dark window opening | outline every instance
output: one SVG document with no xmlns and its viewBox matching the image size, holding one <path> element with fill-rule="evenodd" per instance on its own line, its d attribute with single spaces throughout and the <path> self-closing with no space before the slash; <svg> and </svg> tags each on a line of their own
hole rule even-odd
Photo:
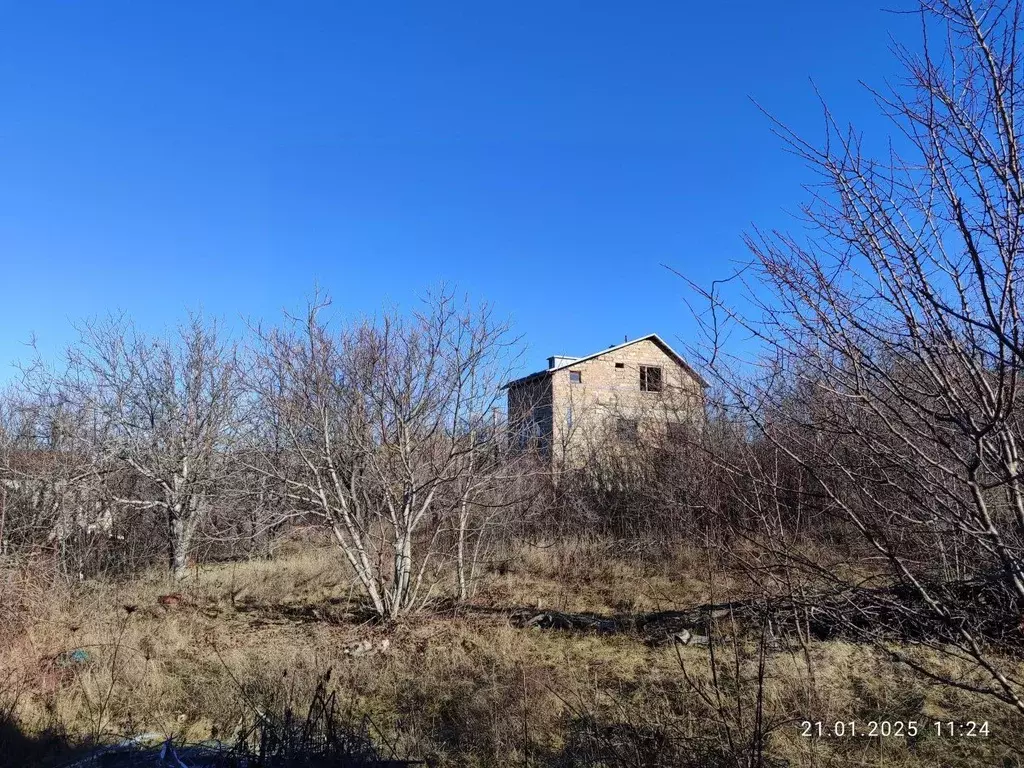
<svg viewBox="0 0 1024 768">
<path fill-rule="evenodd" d="M 662 392 L 662 371 L 661 367 L 651 366 L 640 366 L 640 387 L 641 391 L 650 392 Z"/>
<path fill-rule="evenodd" d="M 581 377 L 581 371 L 569 371 L 569 379 L 571 383 L 581 383 L 582 378 Z"/>
<path fill-rule="evenodd" d="M 619 439 L 625 441 L 633 441 L 637 439 L 638 433 L 638 422 L 632 419 L 618 418 L 616 421 L 616 434 Z"/>
<path fill-rule="evenodd" d="M 625 367 L 624 363 L 618 362 L 616 363 L 615 364 L 615 368 L 618 369 L 622 369 Z"/>
<path fill-rule="evenodd" d="M 679 422 L 670 422 L 667 423 L 667 436 L 670 441 L 683 441 L 687 436 L 688 430 L 686 424 Z"/>
</svg>

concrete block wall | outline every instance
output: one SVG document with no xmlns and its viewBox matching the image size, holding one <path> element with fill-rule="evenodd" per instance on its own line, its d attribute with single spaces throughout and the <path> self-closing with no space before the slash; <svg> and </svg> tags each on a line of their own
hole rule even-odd
<svg viewBox="0 0 1024 768">
<path fill-rule="evenodd" d="M 664 431 L 668 422 L 686 423 L 703 414 L 703 391 L 700 384 L 685 367 L 653 340 L 642 340 L 556 371 L 550 376 L 552 385 L 553 443 L 566 460 L 573 454 L 579 457 L 596 446 L 615 441 L 618 419 L 636 420 L 639 434 Z M 661 367 L 662 387 L 660 393 L 641 390 L 641 366 Z M 579 383 L 572 381 L 571 373 L 579 371 Z"/>
<path fill-rule="evenodd" d="M 619 419 L 636 422 L 638 436 L 665 432 L 671 423 L 685 424 L 704 419 L 704 396 L 701 384 L 689 370 L 654 340 L 643 339 L 510 386 L 508 398 L 510 426 L 533 423 L 546 435 L 546 453 L 556 462 L 574 463 L 582 460 L 595 448 L 614 445 L 618 439 Z M 641 370 L 643 366 L 660 367 L 662 386 L 660 393 L 641 389 Z M 573 373 L 579 373 L 579 381 L 573 381 Z"/>
</svg>

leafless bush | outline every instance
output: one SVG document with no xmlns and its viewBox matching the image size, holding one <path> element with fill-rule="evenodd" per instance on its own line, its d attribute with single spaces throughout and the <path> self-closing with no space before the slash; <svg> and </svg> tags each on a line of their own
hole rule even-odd
<svg viewBox="0 0 1024 768">
<path fill-rule="evenodd" d="M 1020 455 L 1021 299 L 1024 186 L 1019 139 L 1022 132 L 1019 44 L 1024 27 L 1019 1 L 926 0 L 920 4 L 924 42 L 919 52 L 897 49 L 908 79 L 896 92 L 874 94 L 897 134 L 884 158 L 872 158 L 855 129 L 842 126 L 826 108 L 827 140 L 819 147 L 775 124 L 790 149 L 819 173 L 819 188 L 802 213 L 812 230 L 806 240 L 778 232 L 757 232 L 747 240 L 755 261 L 734 279 L 745 298 L 725 300 L 721 284 L 702 291 L 711 308 L 704 319 L 711 350 L 704 362 L 738 421 L 796 471 L 774 483 L 771 472 L 761 474 L 776 495 L 807 502 L 862 538 L 872 554 L 851 567 L 824 567 L 803 557 L 790 560 L 817 578 L 849 583 L 873 573 L 914 589 L 924 609 L 949 628 L 948 654 L 971 660 L 978 674 L 951 680 L 933 665 L 917 665 L 944 682 L 987 693 L 1024 712 L 1021 683 L 974 631 L 974 621 L 953 608 L 935 585 L 949 578 L 986 578 L 1004 586 L 1008 597 L 1002 609 L 1018 614 L 1024 604 L 1024 483 Z M 760 343 L 763 352 L 758 369 L 737 369 L 719 344 L 730 323 L 741 326 Z M 786 554 L 796 549 L 765 508 L 764 528 L 775 535 L 775 553 Z"/>
<path fill-rule="evenodd" d="M 509 469 L 501 460 L 505 433 L 494 416 L 501 381 L 508 376 L 509 327 L 494 321 L 489 310 L 458 307 L 451 296 L 443 293 L 410 319 L 394 314 L 335 331 L 323 317 L 329 302 L 313 301 L 304 317 L 295 319 L 289 328 L 258 329 L 259 341 L 249 382 L 259 409 L 273 424 L 280 443 L 253 447 L 251 467 L 280 486 L 293 513 L 314 516 L 327 524 L 374 612 L 391 618 L 424 603 L 446 562 L 443 540 L 454 532 L 459 589 L 466 595 L 475 557 L 492 511 L 508 504 L 498 493 Z"/>
<path fill-rule="evenodd" d="M 78 342 L 69 347 L 62 370 L 51 372 L 40 365 L 26 381 L 48 414 L 68 414 L 68 424 L 48 418 L 61 428 L 54 451 L 77 458 L 82 467 L 75 479 L 76 488 L 86 490 L 82 503 L 154 513 L 163 521 L 168 566 L 177 577 L 184 575 L 192 546 L 212 499 L 225 484 L 234 466 L 230 456 L 238 433 L 238 380 L 234 345 L 224 340 L 217 325 L 194 315 L 171 338 L 150 337 L 138 331 L 125 317 L 82 324 Z M 116 511 L 108 508 L 103 526 L 109 528 Z"/>
<path fill-rule="evenodd" d="M 764 519 L 771 518 L 775 527 L 802 541 L 836 543 L 832 536 L 836 531 L 818 505 L 799 491 L 801 483 L 810 482 L 802 468 L 763 439 L 754 439 L 726 412 L 711 413 L 701 425 L 638 436 L 627 441 L 610 434 L 605 444 L 592 444 L 587 462 L 561 470 L 548 492 L 549 515 L 539 518 L 534 526 L 536 534 L 565 537 L 592 535 L 638 545 L 637 549 L 652 552 L 651 545 L 660 542 L 670 546 L 680 540 L 714 542 L 717 547 L 762 535 Z"/>
</svg>

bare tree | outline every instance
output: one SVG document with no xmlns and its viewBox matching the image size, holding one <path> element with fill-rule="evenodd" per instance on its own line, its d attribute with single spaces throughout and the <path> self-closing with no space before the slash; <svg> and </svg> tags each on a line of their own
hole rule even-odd
<svg viewBox="0 0 1024 768">
<path fill-rule="evenodd" d="M 952 574 L 1002 586 L 998 606 L 1011 638 L 1024 606 L 1024 479 L 1021 460 L 1021 375 L 1024 347 L 1019 281 L 1024 265 L 1024 177 L 1020 144 L 1024 90 L 1020 60 L 1022 6 L 1019 1 L 924 0 L 920 4 L 923 44 L 919 51 L 896 48 L 908 80 L 891 93 L 874 93 L 896 132 L 885 157 L 872 158 L 853 127 L 842 127 L 826 107 L 827 140 L 820 147 L 775 124 L 788 146 L 821 175 L 812 201 L 802 209 L 811 231 L 806 239 L 778 232 L 758 232 L 747 239 L 755 260 L 735 280 L 748 288 L 742 301 L 724 299 L 721 284 L 703 292 L 712 309 L 704 318 L 713 349 L 705 361 L 712 376 L 754 432 L 810 480 L 802 492 L 829 513 L 841 515 L 870 546 L 890 579 L 909 588 L 940 630 L 933 645 L 963 660 L 971 672 L 955 679 L 911 653 L 902 657 L 921 671 L 949 683 L 988 693 L 1024 712 L 1022 685 L 981 632 L 977 606 L 958 604 L 940 584 Z M 761 376 L 738 375 L 718 344 L 730 323 L 744 327 L 762 347 Z M 820 569 L 819 576 L 839 578 L 834 570 Z"/>
<path fill-rule="evenodd" d="M 63 371 L 38 374 L 33 378 L 47 388 L 48 405 L 75 415 L 75 429 L 66 436 L 68 453 L 88 457 L 88 477 L 105 500 L 127 508 L 154 511 L 163 516 L 169 569 L 178 579 L 184 575 L 197 532 L 212 499 L 233 471 L 233 449 L 238 433 L 238 384 L 235 345 L 224 340 L 217 325 L 193 314 L 173 337 L 147 337 L 122 316 L 81 325 L 77 342 L 68 348 Z"/>
<path fill-rule="evenodd" d="M 8 521 L 13 493 L 18 487 L 15 464 L 15 453 L 20 429 L 18 413 L 11 392 L 0 392 L 0 561 L 8 554 Z"/>
<path fill-rule="evenodd" d="M 392 618 L 424 602 L 443 564 L 443 538 L 451 532 L 454 513 L 463 566 L 470 514 L 495 470 L 500 437 L 492 421 L 512 345 L 507 325 L 495 322 L 489 309 L 461 306 L 447 293 L 428 299 L 424 311 L 406 317 L 393 313 L 335 331 L 324 317 L 330 301 L 314 299 L 304 317 L 294 319 L 290 328 L 262 330 L 250 385 L 261 413 L 271 414 L 280 431 L 283 450 L 263 451 L 253 466 L 281 483 L 292 510 L 316 515 L 326 523 L 375 613 Z"/>
<path fill-rule="evenodd" d="M 42 386 L 36 393 L 13 385 L 0 396 L 0 538 L 0 550 L 17 554 L 46 548 L 53 550 L 58 566 L 66 576 L 82 574 L 83 534 L 87 537 L 100 529 L 108 518 L 109 506 L 97 503 L 87 480 L 94 473 L 88 456 L 71 449 L 75 436 L 81 433 L 80 419 L 67 405 L 54 398 L 50 380 L 36 375 L 42 370 L 35 366 L 25 372 Z"/>
</svg>

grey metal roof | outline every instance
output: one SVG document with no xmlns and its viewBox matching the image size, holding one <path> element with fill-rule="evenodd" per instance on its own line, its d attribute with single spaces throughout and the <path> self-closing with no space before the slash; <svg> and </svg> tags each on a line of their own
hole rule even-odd
<svg viewBox="0 0 1024 768">
<path fill-rule="evenodd" d="M 633 344 L 643 341 L 651 341 L 657 344 L 671 357 L 690 373 L 702 387 L 706 388 L 708 383 L 683 357 L 676 352 L 656 333 L 652 333 L 645 336 L 610 347 L 583 357 L 577 358 L 558 366 L 533 373 L 506 383 L 502 388 L 507 388 L 527 382 L 574 366 L 578 364 L 622 349 Z"/>
</svg>

